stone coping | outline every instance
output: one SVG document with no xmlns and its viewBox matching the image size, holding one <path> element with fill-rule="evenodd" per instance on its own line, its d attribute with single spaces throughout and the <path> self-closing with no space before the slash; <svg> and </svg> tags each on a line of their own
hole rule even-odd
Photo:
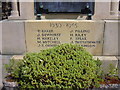
<svg viewBox="0 0 120 90">
<path fill-rule="evenodd" d="M 67 21 L 68 22 L 73 21 L 77 22 L 75 21 L 84 22 L 99 22 L 97 21 L 102 22 L 104 22 L 104 20 L 88 20 L 76 19 L 45 19 L 43 20 L 25 20 L 25 22 L 42 22 L 46 21 L 44 22 L 48 21 L 52 22 L 53 21 L 58 21 L 56 22 L 63 21 Z"/>
</svg>

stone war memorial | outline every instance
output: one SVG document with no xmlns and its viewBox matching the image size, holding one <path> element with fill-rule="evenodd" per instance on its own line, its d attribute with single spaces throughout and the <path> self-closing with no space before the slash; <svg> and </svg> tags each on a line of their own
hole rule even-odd
<svg viewBox="0 0 120 90">
<path fill-rule="evenodd" d="M 31 0 L 26 2 L 21 0 L 11 0 L 13 1 L 6 0 L 2 0 L 4 1 L 0 3 L 8 3 L 8 1 L 10 5 L 8 5 L 10 9 L 7 11 L 9 11 L 5 18 L 5 12 L 4 8 L 1 8 L 4 12 L 0 12 L 3 13 L 4 17 L 1 15 L 0 16 L 0 64 L 1 66 L 9 62 L 10 58 L 14 57 L 16 59 L 21 59 L 25 53 L 34 52 L 39 52 L 40 50 L 44 50 L 62 44 L 67 43 L 76 44 L 83 47 L 95 57 L 93 58 L 99 58 L 103 63 L 103 67 L 106 67 L 111 63 L 116 67 L 120 68 L 120 60 L 119 62 L 120 57 L 119 56 L 120 54 L 119 49 L 120 51 L 119 45 L 120 39 L 119 41 L 120 19 L 120 1 L 118 0 L 109 0 L 105 1 L 93 0 L 88 0 L 85 2 L 77 0 L 67 1 L 66 2 L 62 0 L 54 0 L 47 2 L 46 0 L 46 2 L 42 0 Z M 5 74 L 1 74 L 2 70 L 2 67 L 0 67 L 0 79 L 1 81 Z M 0 80 L 0 87 L 2 87 L 2 83 Z"/>
</svg>

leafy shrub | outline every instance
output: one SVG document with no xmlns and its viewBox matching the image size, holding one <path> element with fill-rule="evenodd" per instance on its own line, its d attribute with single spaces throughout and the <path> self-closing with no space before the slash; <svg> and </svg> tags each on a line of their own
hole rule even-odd
<svg viewBox="0 0 120 90">
<path fill-rule="evenodd" d="M 94 87 L 98 87 L 100 79 L 99 68 L 100 70 L 100 62 L 99 60 L 95 60 L 93 59 L 91 54 L 89 53 L 83 48 L 77 45 L 67 44 L 63 44 L 52 48 L 51 49 L 43 50 L 39 53 L 29 53 L 24 56 L 24 58 L 19 66 L 19 69 L 12 73 L 15 78 L 18 82 L 22 89 L 23 88 L 42 88 L 51 89 L 56 88 L 61 89 L 65 89 L 67 88 L 72 89 L 87 88 Z"/>
<path fill-rule="evenodd" d="M 118 75 L 118 68 L 116 68 L 113 64 L 109 64 L 109 70 L 107 74 L 109 74 L 107 75 L 113 77 Z"/>
<path fill-rule="evenodd" d="M 16 74 L 19 74 L 20 68 L 18 68 L 22 66 L 21 65 L 22 61 L 19 61 L 12 59 L 11 58 L 9 64 L 5 64 L 4 66 L 7 72 L 6 80 L 7 78 L 9 82 L 10 81 L 15 81 L 16 77 L 14 76 L 19 76 Z"/>
</svg>

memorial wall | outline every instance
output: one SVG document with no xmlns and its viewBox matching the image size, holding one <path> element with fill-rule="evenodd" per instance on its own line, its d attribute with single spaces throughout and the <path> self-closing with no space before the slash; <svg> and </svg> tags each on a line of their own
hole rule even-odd
<svg viewBox="0 0 120 90">
<path fill-rule="evenodd" d="M 19 6 L 17 2 L 12 2 L 12 13 L 8 20 L 3 21 L 2 24 L 3 28 L 2 29 L 2 48 L 1 53 L 4 54 L 23 54 L 27 52 L 37 52 L 41 50 L 53 47 L 60 44 L 67 43 L 77 44 L 81 46 L 86 48 L 91 54 L 96 55 L 118 55 L 118 49 L 117 45 L 118 39 L 117 35 L 118 29 L 117 30 L 118 24 L 118 3 L 110 2 L 103 3 L 103 2 L 97 3 L 99 2 L 89 3 L 89 7 L 92 12 L 94 11 L 94 15 L 92 17 L 93 20 L 85 20 L 87 16 L 89 14 L 85 14 L 86 16 L 82 16 L 81 12 L 76 14 L 72 13 L 65 14 L 63 10 L 63 14 L 57 12 L 61 12 L 62 8 L 60 5 L 65 9 L 66 7 L 66 12 L 72 12 L 67 8 L 67 4 L 63 3 L 64 2 L 58 3 L 56 2 L 55 6 L 59 5 L 56 7 L 60 9 L 58 11 L 54 11 L 54 6 L 49 7 L 49 3 L 47 7 L 40 7 L 40 3 L 38 3 L 38 7 L 45 9 L 51 9 L 48 11 L 55 12 L 54 15 L 49 13 L 45 16 L 42 13 L 41 20 L 36 20 L 35 21 L 36 17 L 34 14 L 35 9 L 36 11 L 36 5 L 34 8 L 34 2 L 30 2 L 26 3 L 22 2 L 19 2 Z M 69 8 L 71 3 L 73 8 L 72 10 L 76 9 L 75 13 L 76 12 L 79 11 L 79 8 L 82 12 L 82 8 L 88 4 L 86 3 L 80 2 L 84 5 L 80 6 L 73 2 L 68 4 Z M 111 34 L 115 35 L 117 37 L 109 36 L 108 31 Z M 110 8 L 112 8 L 112 13 L 114 14 L 110 14 Z M 106 19 L 112 19 L 107 21 L 106 20 Z M 63 15 L 65 15 L 65 18 L 63 18 Z M 44 16 L 44 21 L 42 17 Z M 112 41 L 110 43 L 109 39 L 110 40 Z M 50 16 L 47 18 L 46 16 Z M 75 17 L 75 18 L 72 17 L 76 16 Z M 19 12 L 18 10 L 19 7 Z M 102 9 L 104 8 L 105 10 Z M 116 12 L 117 12 L 117 13 L 113 13 Z M 111 24 L 112 21 L 112 26 Z"/>
<path fill-rule="evenodd" d="M 85 21 L 67 20 L 58 20 L 60 21 L 54 20 L 44 20 L 38 21 L 34 20 L 29 20 L 25 22 L 25 26 L 26 42 L 27 52 L 39 52 L 41 50 L 53 47 L 64 43 L 68 43 L 77 44 L 87 49 L 88 51 L 94 55 L 102 55 L 103 43 L 103 39 L 104 25 L 104 21 L 91 21 L 83 20 Z"/>
<path fill-rule="evenodd" d="M 111 62 L 116 68 L 118 65 L 119 69 L 120 64 L 118 58 L 120 59 L 119 54 L 120 56 L 119 47 L 119 41 L 120 41 L 118 37 L 120 22 L 120 2 L 118 6 L 118 0 L 114 0 L 117 2 L 113 2 L 113 0 L 110 0 L 110 2 L 99 2 L 89 3 L 90 9 L 92 12 L 92 20 L 85 20 L 89 13 L 82 15 L 82 8 L 84 11 L 84 6 L 85 8 L 86 4 L 79 6 L 80 3 L 75 5 L 70 5 L 71 4 L 71 3 L 64 5 L 64 3 L 56 3 L 57 7 L 57 8 L 54 12 L 54 10 L 56 6 L 53 6 L 49 7 L 49 5 L 41 9 L 42 5 L 40 8 L 36 8 L 40 6 L 39 5 L 34 7 L 34 2 L 36 0 L 31 0 L 32 2 L 18 2 L 20 3 L 16 2 L 22 0 L 13 0 L 15 1 L 11 3 L 12 6 L 11 13 L 9 17 L 5 17 L 3 18 L 7 20 L 1 20 L 0 23 L 0 35 L 0 52 L 2 59 L 0 60 L 5 61 L 6 59 L 10 59 L 12 55 L 23 55 L 30 52 L 39 52 L 42 50 L 54 47 L 55 46 L 66 43 L 76 44 L 83 47 L 93 55 L 94 55 L 94 58 L 98 58 L 103 61 L 103 66 L 101 67 L 107 67 Z M 42 14 L 41 20 L 35 20 L 36 18 L 36 14 Z M 43 12 L 44 13 L 39 13 L 39 9 L 44 10 L 42 9 L 46 10 L 49 9 L 47 13 Z M 72 6 L 72 7 L 69 12 L 69 10 L 70 6 Z M 0 84 L 1 86 L 2 82 L 0 79 Z M 57 1 L 62 1 L 60 0 L 54 0 Z M 18 56 L 17 58 L 22 59 Z M 8 1 L 10 0 L 5 0 Z M 52 12 L 53 14 L 50 13 Z M 60 13 L 63 12 L 62 14 Z"/>
</svg>

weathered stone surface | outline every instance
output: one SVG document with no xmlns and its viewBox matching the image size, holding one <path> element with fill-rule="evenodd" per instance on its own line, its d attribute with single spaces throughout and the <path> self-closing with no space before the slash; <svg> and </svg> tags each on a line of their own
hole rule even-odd
<svg viewBox="0 0 120 90">
<path fill-rule="evenodd" d="M 31 2 L 18 2 L 20 3 L 19 7 L 20 5 L 20 19 L 26 19 L 24 20 L 29 19 L 27 20 L 35 19 L 34 12 L 34 0 L 31 0 Z"/>
<path fill-rule="evenodd" d="M 25 36 L 24 31 L 24 21 L 20 21 L 14 20 L 16 21 L 10 20 L 12 21 L 3 21 L 2 24 L 2 54 L 23 54 L 24 53 L 26 48 L 25 45 L 25 38 L 24 34 Z"/>
<path fill-rule="evenodd" d="M 119 34 L 118 30 L 119 30 L 118 26 L 120 25 L 120 21 L 116 20 L 105 20 L 106 24 L 105 22 L 105 27 L 104 40 L 104 44 L 103 48 L 104 46 L 103 51 L 103 55 L 119 55 L 118 52 L 119 49 L 117 48 L 119 47 L 118 44 L 119 41 L 118 36 L 118 32 Z"/>
<path fill-rule="evenodd" d="M 119 20 L 118 29 L 118 54 L 120 57 L 120 22 Z"/>
<path fill-rule="evenodd" d="M 104 2 L 102 1 L 101 3 L 101 0 L 98 1 L 98 0 L 95 2 L 95 6 L 94 9 L 95 7 L 94 11 L 95 9 L 93 19 L 100 20 L 108 20 L 106 19 L 118 20 L 120 18 L 119 13 L 119 8 L 118 10 L 119 6 L 119 0 L 115 0 L 111 1 L 113 0 L 107 0 L 109 1 L 105 0 L 103 0 L 107 2 Z"/>
<path fill-rule="evenodd" d="M 2 50 L 2 21 L 0 21 L 0 54 Z"/>
<path fill-rule="evenodd" d="M 1 90 L 3 85 L 2 82 L 2 56 L 0 54 L 0 90 Z"/>
<path fill-rule="evenodd" d="M 100 21 L 96 21 L 80 20 L 82 21 L 78 20 L 44 20 L 37 21 L 35 20 L 29 20 L 25 22 L 25 28 L 26 38 L 26 42 L 27 52 L 39 52 L 40 50 L 49 48 L 60 44 L 67 43 L 79 44 L 81 46 L 85 47 L 88 51 L 94 55 L 102 55 L 103 38 L 104 26 L 104 22 L 99 20 Z"/>
<path fill-rule="evenodd" d="M 95 9 L 94 14 L 95 12 L 94 17 L 94 19 L 98 20 L 99 19 L 106 19 L 110 17 L 110 2 L 95 2 Z"/>
</svg>

